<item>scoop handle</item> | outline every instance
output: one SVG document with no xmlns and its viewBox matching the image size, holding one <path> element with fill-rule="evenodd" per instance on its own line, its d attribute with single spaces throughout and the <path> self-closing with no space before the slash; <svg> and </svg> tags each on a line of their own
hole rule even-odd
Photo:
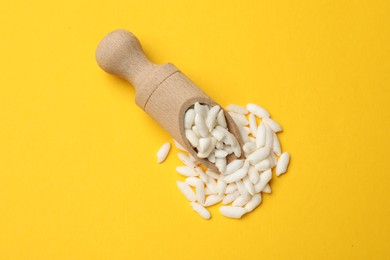
<svg viewBox="0 0 390 260">
<path fill-rule="evenodd" d="M 99 66 L 105 71 L 118 76 L 127 80 L 138 90 L 142 82 L 158 65 L 154 64 L 146 57 L 139 41 L 131 32 L 124 30 L 116 30 L 111 32 L 104 37 L 99 44 L 96 51 L 96 59 Z"/>
<path fill-rule="evenodd" d="M 136 91 L 135 100 L 136 104 L 144 110 L 146 110 L 146 106 L 150 98 L 156 90 L 164 81 L 175 73 L 180 71 L 173 65 L 169 63 L 158 65 L 151 62 L 145 55 L 138 39 L 131 32 L 120 29 L 121 30 L 116 30 L 106 35 L 99 44 L 96 51 L 96 59 L 99 66 L 105 71 L 118 76 L 127 80 L 135 87 Z"/>
</svg>

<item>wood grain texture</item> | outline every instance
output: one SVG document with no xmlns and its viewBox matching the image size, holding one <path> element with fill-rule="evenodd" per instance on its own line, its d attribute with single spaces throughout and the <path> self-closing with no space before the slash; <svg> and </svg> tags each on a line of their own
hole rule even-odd
<svg viewBox="0 0 390 260">
<path fill-rule="evenodd" d="M 140 43 L 136 37 L 131 33 L 125 30 L 117 30 L 110 33 L 99 43 L 96 53 L 96 60 L 100 67 L 107 72 L 121 77 L 130 82 L 136 88 L 136 103 L 156 121 L 175 139 L 186 148 L 193 157 L 209 168 L 216 170 L 216 166 L 205 159 L 198 158 L 196 152 L 191 146 L 185 135 L 184 124 L 184 115 L 187 110 L 197 102 L 211 106 L 218 104 L 198 87 L 176 67 L 172 64 L 168 63 L 160 65 L 154 64 L 148 60 L 143 51 Z M 228 126 L 230 132 L 235 135 L 241 147 L 243 143 L 238 129 L 235 123 L 228 113 L 224 112 Z M 230 161 L 235 158 L 233 154 L 227 158 Z"/>
</svg>

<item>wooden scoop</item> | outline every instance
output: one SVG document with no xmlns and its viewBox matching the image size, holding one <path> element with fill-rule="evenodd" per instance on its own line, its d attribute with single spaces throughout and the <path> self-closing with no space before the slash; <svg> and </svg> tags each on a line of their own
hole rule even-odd
<svg viewBox="0 0 390 260">
<path fill-rule="evenodd" d="M 186 148 L 189 153 L 199 162 L 216 171 L 215 165 L 211 163 L 206 159 L 198 158 L 196 153 L 185 136 L 184 121 L 184 115 L 187 110 L 197 102 L 211 106 L 218 104 L 199 88 L 176 67 L 172 64 L 168 63 L 160 65 L 154 64 L 146 57 L 138 40 L 133 34 L 125 30 L 116 30 L 105 36 L 98 46 L 96 52 L 96 60 L 100 67 L 107 72 L 121 77 L 127 80 L 134 86 L 136 91 L 135 98 L 136 104 L 152 117 L 156 121 L 175 139 Z M 229 114 L 225 112 L 225 116 L 229 131 L 236 137 L 241 147 L 243 143 L 240 133 L 235 123 Z M 229 155 L 228 161 L 235 159 L 234 155 Z"/>
</svg>

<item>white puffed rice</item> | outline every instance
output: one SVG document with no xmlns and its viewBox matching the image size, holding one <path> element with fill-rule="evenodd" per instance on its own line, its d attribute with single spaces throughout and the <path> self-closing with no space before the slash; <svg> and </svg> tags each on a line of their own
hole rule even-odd
<svg viewBox="0 0 390 260">
<path fill-rule="evenodd" d="M 278 162 L 277 164 L 276 171 L 276 175 L 278 176 L 286 172 L 290 159 L 290 156 L 288 152 L 284 152 L 280 157 Z"/>
<path fill-rule="evenodd" d="M 195 202 L 191 202 L 190 205 L 196 213 L 197 212 L 202 218 L 206 219 L 210 219 L 211 215 L 209 211 L 201 205 Z"/>
<path fill-rule="evenodd" d="M 244 107 L 238 105 L 232 104 L 231 104 L 226 107 L 226 109 L 227 111 L 236 113 L 246 115 L 248 112 L 248 110 Z"/>
<path fill-rule="evenodd" d="M 246 209 L 242 207 L 226 206 L 222 206 L 220 209 L 220 213 L 226 217 L 231 218 L 241 218 L 247 211 Z"/>
<path fill-rule="evenodd" d="M 283 153 L 277 134 L 282 131 L 282 127 L 270 117 L 269 112 L 260 106 L 253 104 L 249 104 L 245 107 L 234 105 L 230 105 L 226 107 L 241 133 L 242 138 L 245 142 L 242 149 L 245 158 L 233 159 L 227 163 L 228 156 L 233 155 L 240 157 L 242 152 L 237 140 L 228 130 L 224 112 L 219 106 L 210 107 L 196 102 L 193 107 L 186 111 L 184 118 L 185 135 L 193 149 L 197 152 L 198 157 L 207 159 L 217 167 L 219 172 L 214 171 L 196 163 L 193 157 L 184 153 L 189 149 L 174 140 L 175 146 L 181 151 L 178 156 L 185 166 L 180 166 L 176 168 L 178 172 L 185 177 L 185 182 L 177 181 L 178 188 L 190 202 L 191 207 L 201 216 L 206 219 L 210 219 L 210 212 L 205 208 L 220 203 L 227 206 L 220 207 L 220 213 L 224 216 L 230 218 L 240 218 L 245 214 L 252 211 L 262 203 L 262 193 L 271 193 L 270 182 L 272 178 L 272 169 L 276 167 L 276 176 L 285 173 L 288 167 L 290 156 L 288 152 Z M 169 151 L 168 144 L 164 144 L 158 156 L 158 161 L 165 159 Z"/>
<path fill-rule="evenodd" d="M 157 155 L 158 163 L 162 163 L 166 158 L 170 150 L 171 146 L 172 145 L 168 142 L 166 142 L 166 143 L 162 145 L 160 149 L 158 150 Z"/>
</svg>

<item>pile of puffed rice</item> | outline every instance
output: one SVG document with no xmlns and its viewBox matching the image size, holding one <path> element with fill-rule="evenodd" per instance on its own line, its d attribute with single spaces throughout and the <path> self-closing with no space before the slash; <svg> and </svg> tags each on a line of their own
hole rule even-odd
<svg viewBox="0 0 390 260">
<path fill-rule="evenodd" d="M 194 158 L 188 153 L 184 147 L 174 140 L 175 145 L 180 151 L 178 156 L 185 166 L 176 167 L 177 172 L 185 177 L 185 181 L 177 181 L 178 188 L 189 201 L 192 208 L 203 218 L 210 219 L 211 213 L 205 208 L 221 202 L 224 206 L 220 207 L 221 214 L 230 218 L 240 218 L 245 214 L 254 210 L 262 201 L 261 192 L 271 193 L 269 182 L 272 177 L 272 169 L 276 166 L 276 176 L 285 173 L 289 164 L 290 156 L 288 152 L 282 153 L 280 144 L 276 134 L 282 131 L 282 127 L 278 123 L 271 119 L 268 111 L 256 104 L 247 104 L 246 108 L 238 105 L 228 105 L 226 109 L 237 125 L 244 143 L 242 149 L 244 153 L 244 159 L 236 159 L 227 164 L 227 156 L 233 154 L 237 157 L 241 156 L 242 152 L 237 140 L 228 130 L 223 110 L 217 105 L 211 108 L 207 105 L 195 103 L 193 107 L 186 111 L 183 122 L 185 129 L 186 137 L 199 158 L 206 158 L 217 167 L 219 173 L 196 163 Z M 159 164 L 165 160 L 171 147 L 168 141 L 159 150 L 157 154 Z"/>
</svg>

